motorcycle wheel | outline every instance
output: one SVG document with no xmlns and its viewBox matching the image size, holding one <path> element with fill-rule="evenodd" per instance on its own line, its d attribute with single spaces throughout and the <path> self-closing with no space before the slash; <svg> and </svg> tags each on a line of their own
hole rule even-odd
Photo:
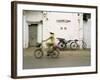
<svg viewBox="0 0 100 80">
<path fill-rule="evenodd" d="M 56 49 L 49 55 L 53 58 L 58 58 L 60 53 L 61 52 L 57 49 Z"/>
<path fill-rule="evenodd" d="M 70 48 L 74 50 L 77 49 L 78 49 L 78 44 L 74 42 L 73 41 L 70 45 Z"/>
<path fill-rule="evenodd" d="M 40 49 L 38 49 L 34 51 L 34 54 L 35 58 L 39 58 L 38 59 L 43 57 L 43 51 Z"/>
<path fill-rule="evenodd" d="M 60 49 L 62 49 L 66 48 L 66 44 L 61 42 L 59 42 L 58 45 Z"/>
</svg>

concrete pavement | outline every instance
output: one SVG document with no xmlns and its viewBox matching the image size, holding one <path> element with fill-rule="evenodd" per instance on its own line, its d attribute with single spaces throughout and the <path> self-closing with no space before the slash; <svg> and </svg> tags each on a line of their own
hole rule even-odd
<svg viewBox="0 0 100 80">
<path fill-rule="evenodd" d="M 49 68 L 64 67 L 71 67 L 86 66 L 90 66 L 91 62 L 91 61 L 90 58 L 91 60 L 90 50 L 72 50 L 60 51 L 60 56 L 59 57 L 54 59 L 55 58 L 51 58 L 47 56 L 46 57 L 46 53 L 43 57 L 44 58 L 38 59 L 37 60 L 34 56 L 34 49 L 31 47 L 32 48 L 24 49 L 24 53 L 22 54 L 24 54 L 23 59 L 23 68 L 26 69 L 34 69 L 45 68 Z"/>
</svg>

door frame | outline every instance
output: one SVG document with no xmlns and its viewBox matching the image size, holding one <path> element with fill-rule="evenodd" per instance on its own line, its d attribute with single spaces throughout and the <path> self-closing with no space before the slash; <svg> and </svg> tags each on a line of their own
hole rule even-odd
<svg viewBox="0 0 100 80">
<path fill-rule="evenodd" d="M 37 34 L 39 30 L 38 31 L 39 27 L 38 29 L 39 25 L 41 25 L 41 36 L 42 34 L 41 41 L 43 38 L 43 21 L 42 20 L 40 21 L 35 21 L 37 22 L 31 21 L 27 21 L 28 27 L 28 48 L 29 46 L 29 25 L 33 24 L 37 24 Z M 38 34 L 37 36 L 37 42 L 38 40 Z"/>
</svg>

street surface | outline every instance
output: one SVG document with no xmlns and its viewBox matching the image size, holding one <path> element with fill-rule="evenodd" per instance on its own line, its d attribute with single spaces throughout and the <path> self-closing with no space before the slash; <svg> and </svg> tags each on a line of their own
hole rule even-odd
<svg viewBox="0 0 100 80">
<path fill-rule="evenodd" d="M 23 68 L 26 69 L 34 69 L 45 68 L 49 68 L 64 67 L 73 67 L 86 66 L 90 66 L 91 62 L 91 61 L 90 58 L 91 60 L 90 50 L 70 50 L 60 51 L 60 56 L 57 58 L 53 58 L 46 56 L 46 54 L 42 57 L 44 58 L 38 59 L 37 60 L 34 56 L 34 49 L 32 46 L 31 48 L 25 49 L 24 48 L 24 52 L 23 55 L 24 53 L 23 60 Z"/>
</svg>

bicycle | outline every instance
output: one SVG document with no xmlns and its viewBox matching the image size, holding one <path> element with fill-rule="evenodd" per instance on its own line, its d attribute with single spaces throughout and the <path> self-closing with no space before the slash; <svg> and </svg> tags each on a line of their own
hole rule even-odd
<svg viewBox="0 0 100 80">
<path fill-rule="evenodd" d="M 47 48 L 47 52 L 46 49 L 45 51 L 43 45 L 41 44 L 43 43 L 37 43 L 36 48 L 34 52 L 34 54 L 35 58 L 39 58 L 38 59 L 43 57 L 44 53 L 46 51 L 47 55 L 47 56 L 51 56 L 51 58 L 55 58 L 59 57 L 60 52 L 57 46 L 53 46 L 48 49 Z"/>
</svg>

